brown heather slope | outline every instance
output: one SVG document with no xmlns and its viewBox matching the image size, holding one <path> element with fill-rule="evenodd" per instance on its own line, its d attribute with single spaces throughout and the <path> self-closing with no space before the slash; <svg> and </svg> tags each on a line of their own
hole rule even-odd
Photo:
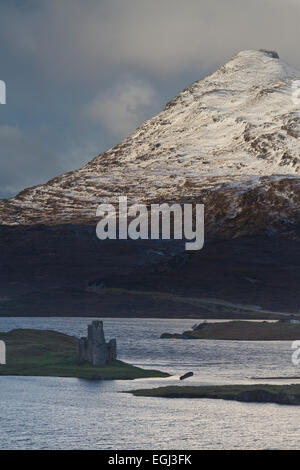
<svg viewBox="0 0 300 470">
<path fill-rule="evenodd" d="M 222 318 L 277 318 L 271 315 L 255 310 L 226 307 L 220 303 L 202 303 L 200 299 L 215 299 L 236 304 L 260 306 L 267 310 L 295 312 L 299 310 L 300 256 L 300 245 L 296 240 L 265 236 L 247 237 L 231 240 L 207 240 L 204 249 L 198 252 L 187 253 L 180 242 L 130 241 L 99 241 L 95 235 L 95 227 L 81 226 L 31 226 L 27 227 L 0 227 L 0 316 L 104 316 Z M 198 303 L 192 299 L 199 299 Z"/>
</svg>

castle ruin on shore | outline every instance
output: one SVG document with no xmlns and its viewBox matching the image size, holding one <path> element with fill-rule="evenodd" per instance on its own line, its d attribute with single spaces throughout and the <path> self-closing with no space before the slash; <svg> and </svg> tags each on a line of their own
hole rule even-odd
<svg viewBox="0 0 300 470">
<path fill-rule="evenodd" d="M 117 356 L 117 346 L 116 339 L 112 339 L 106 344 L 103 328 L 103 322 L 96 320 L 91 323 L 88 327 L 88 337 L 80 337 L 79 348 L 79 360 L 81 364 L 86 362 L 91 364 L 94 366 L 99 366 L 104 365 L 108 362 L 116 360 Z"/>
</svg>

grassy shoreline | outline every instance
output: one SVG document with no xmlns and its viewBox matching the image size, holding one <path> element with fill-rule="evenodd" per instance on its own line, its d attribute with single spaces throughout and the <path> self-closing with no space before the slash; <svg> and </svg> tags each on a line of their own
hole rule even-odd
<svg viewBox="0 0 300 470">
<path fill-rule="evenodd" d="M 137 397 L 181 398 L 194 399 L 218 399 L 239 401 L 241 402 L 272 403 L 290 405 L 300 405 L 300 384 L 284 385 L 257 384 L 253 385 L 228 385 L 206 386 L 168 386 L 151 389 L 142 389 L 127 391 L 122 393 L 130 393 Z"/>
<path fill-rule="evenodd" d="M 300 339 L 300 324 L 295 324 L 284 322 L 273 322 L 229 321 L 228 322 L 204 323 L 199 324 L 195 329 L 185 331 L 182 333 L 163 333 L 160 338 L 167 339 L 197 339 L 218 340 L 253 341 L 282 341 L 287 340 L 291 341 Z"/>
<path fill-rule="evenodd" d="M 88 364 L 78 364 L 78 348 L 79 342 L 78 338 L 55 331 L 49 330 L 17 329 L 6 333 L 0 332 L 0 339 L 6 342 L 6 351 L 7 365 L 0 365 L 0 377 L 4 375 L 27 376 L 68 377 L 96 380 L 129 380 L 138 378 L 167 377 L 170 375 L 160 371 L 142 369 L 118 360 L 109 363 L 100 367 L 95 367 Z"/>
</svg>

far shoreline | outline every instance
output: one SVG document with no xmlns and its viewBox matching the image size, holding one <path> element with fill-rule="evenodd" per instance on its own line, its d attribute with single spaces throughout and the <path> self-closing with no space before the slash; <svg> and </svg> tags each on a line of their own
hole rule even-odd
<svg viewBox="0 0 300 470">
<path fill-rule="evenodd" d="M 268 322 L 275 322 L 279 320 L 279 318 L 269 318 L 265 317 L 259 318 L 253 318 L 249 316 L 249 318 L 243 318 L 243 316 L 231 316 L 225 317 L 218 315 L 214 316 L 208 315 L 194 316 L 152 316 L 154 315 L 146 316 L 138 316 L 134 315 L 132 316 L 128 315 L 124 316 L 107 314 L 103 314 L 99 315 L 88 315 L 84 316 L 64 315 L 0 315 L 0 319 L 11 318 L 23 318 L 36 319 L 34 318 L 43 319 L 49 318 L 58 319 L 84 319 L 82 320 L 91 319 L 120 319 L 134 319 L 139 320 L 143 319 L 154 320 L 178 320 L 199 321 L 204 320 L 210 322 L 235 321 Z"/>
<path fill-rule="evenodd" d="M 244 341 L 292 341 L 300 339 L 300 320 L 293 320 L 295 323 L 288 321 L 268 321 L 230 320 L 232 321 L 208 322 L 203 322 L 182 333 L 163 333 L 160 339 L 169 339 L 176 340 L 180 339 L 189 340 L 209 340 Z"/>
</svg>

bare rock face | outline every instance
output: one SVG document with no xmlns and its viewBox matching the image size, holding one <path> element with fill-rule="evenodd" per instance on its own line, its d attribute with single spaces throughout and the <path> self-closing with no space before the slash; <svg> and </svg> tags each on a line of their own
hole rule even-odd
<svg viewBox="0 0 300 470">
<path fill-rule="evenodd" d="M 264 49 L 260 49 L 260 52 L 262 52 L 266 54 L 267 55 L 272 58 L 279 59 L 279 56 L 277 52 L 276 51 L 272 51 Z"/>
</svg>

